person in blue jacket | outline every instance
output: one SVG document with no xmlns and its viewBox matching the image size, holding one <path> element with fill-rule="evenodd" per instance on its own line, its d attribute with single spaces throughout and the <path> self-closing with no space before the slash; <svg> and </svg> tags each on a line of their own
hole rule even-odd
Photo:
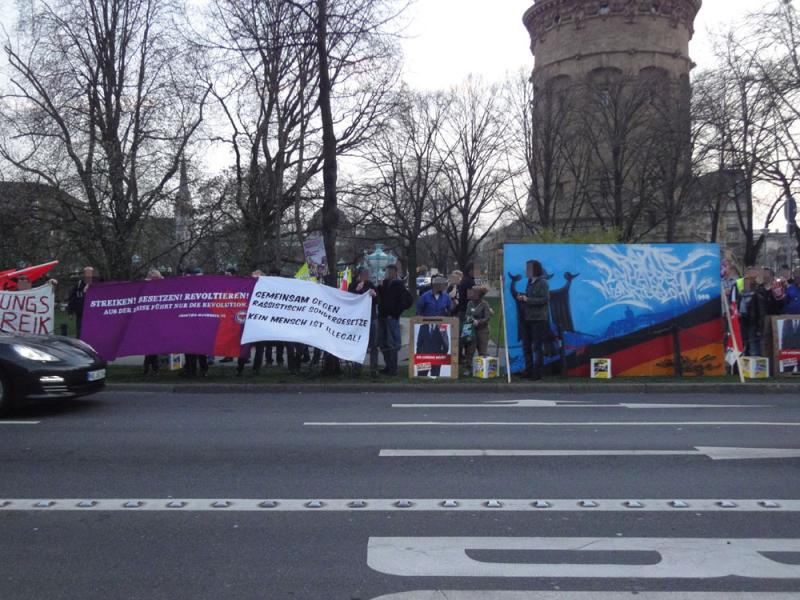
<svg viewBox="0 0 800 600">
<path fill-rule="evenodd" d="M 421 295 L 417 303 L 416 314 L 422 317 L 447 317 L 451 315 L 452 311 L 452 301 L 450 295 L 444 292 L 448 282 L 444 277 L 436 275 L 432 280 L 432 289 Z"/>
<path fill-rule="evenodd" d="M 794 277 L 790 279 L 786 288 L 785 298 L 783 306 L 783 314 L 792 314 L 790 315 L 800 314 L 800 281 L 798 281 L 798 273 L 795 273 Z"/>
</svg>

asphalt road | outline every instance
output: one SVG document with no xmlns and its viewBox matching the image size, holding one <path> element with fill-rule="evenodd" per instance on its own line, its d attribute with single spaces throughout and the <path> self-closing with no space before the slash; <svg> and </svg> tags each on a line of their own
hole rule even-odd
<svg viewBox="0 0 800 600">
<path fill-rule="evenodd" d="M 716 600 L 800 598 L 800 400 L 791 395 L 665 395 L 506 397 L 424 395 L 418 390 L 406 395 L 309 395 L 104 393 L 78 402 L 26 408 L 0 423 L 0 600 L 53 598 L 411 600 L 605 600 L 611 598 Z"/>
</svg>

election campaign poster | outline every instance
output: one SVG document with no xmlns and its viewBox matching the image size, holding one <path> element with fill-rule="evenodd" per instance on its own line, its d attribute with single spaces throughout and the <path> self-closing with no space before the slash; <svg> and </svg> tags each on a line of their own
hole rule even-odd
<svg viewBox="0 0 800 600">
<path fill-rule="evenodd" d="M 85 298 L 81 339 L 92 345 L 105 360 L 112 360 L 121 356 L 180 353 L 219 356 L 238 356 L 240 351 L 240 338 L 250 298 L 256 279 L 225 276 L 194 276 L 136 282 L 93 284 Z"/>
<path fill-rule="evenodd" d="M 308 237 L 303 243 L 304 253 L 310 276 L 317 280 L 322 281 L 328 273 L 328 268 L 323 236 L 320 232 L 315 232 Z"/>
<path fill-rule="evenodd" d="M 368 349 L 372 302 L 372 298 L 368 294 L 357 295 L 319 284 L 306 281 L 276 277 L 261 277 L 256 282 L 245 321 L 242 343 L 252 343 L 262 341 L 279 341 L 300 343 L 315 347 L 348 361 L 362 363 Z"/>
<path fill-rule="evenodd" d="M 54 331 L 54 291 L 52 285 L 47 284 L 37 288 L 23 291 L 0 291 L 0 332 L 6 333 L 19 334 L 52 335 Z"/>
<path fill-rule="evenodd" d="M 800 376 L 800 316 L 794 315 L 772 316 L 773 336 L 773 352 L 776 376 Z"/>
<path fill-rule="evenodd" d="M 458 365 L 459 350 L 458 343 L 459 322 L 457 318 L 433 317 L 413 317 L 410 322 L 410 343 L 409 378 L 448 378 L 457 379 L 459 374 Z"/>
</svg>

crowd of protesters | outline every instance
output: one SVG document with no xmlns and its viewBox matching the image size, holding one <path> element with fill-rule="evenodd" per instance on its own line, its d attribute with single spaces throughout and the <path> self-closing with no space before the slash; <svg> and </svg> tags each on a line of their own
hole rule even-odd
<svg viewBox="0 0 800 600">
<path fill-rule="evenodd" d="M 356 276 L 347 289 L 352 294 L 369 294 L 372 298 L 371 325 L 367 355 L 369 374 L 395 376 L 399 373 L 399 353 L 402 345 L 400 320 L 403 314 L 414 305 L 413 295 L 400 275 L 397 265 L 388 265 L 383 280 L 375 284 L 370 268 L 364 267 L 357 270 Z M 484 299 L 488 288 L 475 286 L 474 267 L 470 264 L 464 272 L 454 270 L 449 279 L 442 276 L 435 276 L 429 290 L 422 290 L 417 303 L 417 315 L 432 317 L 457 317 L 463 334 L 466 327 L 472 334 L 462 338 L 462 357 L 469 364 L 474 353 L 485 355 L 488 350 L 488 328 L 492 310 Z M 220 362 L 236 362 L 237 373 L 242 374 L 251 362 L 253 372 L 258 375 L 264 365 L 287 365 L 289 372 L 299 372 L 303 363 L 309 363 L 313 366 L 321 361 L 322 351 L 302 344 L 273 341 L 265 341 L 242 346 L 242 351 L 239 357 L 221 357 Z M 71 290 L 66 311 L 75 318 L 77 337 L 81 335 L 85 297 L 97 276 L 94 267 L 85 267 L 81 278 Z M 215 357 L 195 354 L 184 354 L 182 374 L 188 377 L 205 377 L 215 361 Z M 160 374 L 160 357 L 156 355 L 144 356 L 143 371 L 146 376 Z M 164 278 L 157 269 L 150 269 L 145 277 L 147 281 Z M 205 273 L 200 268 L 184 271 L 181 276 L 200 276 Z M 354 374 L 359 375 L 364 370 L 364 365 L 354 365 Z M 223 274 L 234 276 L 238 274 L 234 268 L 228 268 Z M 250 275 L 257 277 L 266 275 L 263 271 L 257 270 Z M 281 276 L 280 270 L 272 269 L 269 276 Z M 379 353 L 383 356 L 383 368 L 379 370 Z"/>
<path fill-rule="evenodd" d="M 764 356 L 769 353 L 769 347 L 772 336 L 771 316 L 788 315 L 800 315 L 800 270 L 792 272 L 786 266 L 776 274 L 773 269 L 766 267 L 762 268 L 751 266 L 744 269 L 743 275 L 734 267 L 729 267 L 723 280 L 730 302 L 735 303 L 739 316 L 744 346 L 743 351 L 746 356 Z"/>
</svg>

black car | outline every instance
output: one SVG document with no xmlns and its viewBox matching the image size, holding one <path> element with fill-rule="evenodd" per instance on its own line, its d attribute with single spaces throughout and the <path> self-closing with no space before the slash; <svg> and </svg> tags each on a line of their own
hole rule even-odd
<svg viewBox="0 0 800 600">
<path fill-rule="evenodd" d="M 105 384 L 107 363 L 88 344 L 76 339 L 58 336 L 20 335 L 0 333 L 0 416 L 17 403 L 29 400 L 68 398 L 94 393 L 102 389 Z"/>
</svg>

